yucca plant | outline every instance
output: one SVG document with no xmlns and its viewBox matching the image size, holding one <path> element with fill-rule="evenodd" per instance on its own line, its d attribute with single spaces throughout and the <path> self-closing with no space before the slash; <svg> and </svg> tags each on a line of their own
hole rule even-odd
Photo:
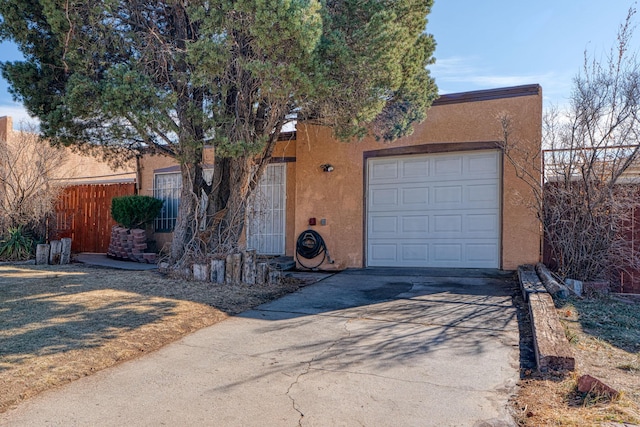
<svg viewBox="0 0 640 427">
<path fill-rule="evenodd" d="M 24 230 L 22 226 L 14 227 L 8 229 L 6 234 L 0 242 L 0 259 L 8 261 L 13 261 L 26 260 L 30 258 L 33 250 L 34 242 L 29 233 Z"/>
</svg>

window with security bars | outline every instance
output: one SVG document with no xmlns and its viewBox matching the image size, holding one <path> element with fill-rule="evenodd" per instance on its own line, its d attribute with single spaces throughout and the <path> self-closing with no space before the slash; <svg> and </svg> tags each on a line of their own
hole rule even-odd
<svg viewBox="0 0 640 427">
<path fill-rule="evenodd" d="M 155 231 L 160 232 L 168 232 L 173 231 L 177 217 L 180 200 L 180 195 L 182 184 L 180 173 L 163 173 L 161 174 L 155 174 L 154 185 L 154 197 L 164 201 L 163 206 L 159 215 L 155 220 Z M 204 231 L 206 224 L 207 197 L 203 190 L 200 206 L 200 229 Z M 211 185 L 213 177 L 213 168 L 203 168 L 203 177 L 207 184 Z"/>
<path fill-rule="evenodd" d="M 169 232 L 174 230 L 177 217 L 180 198 L 180 194 L 182 185 L 180 173 L 165 173 L 163 174 L 156 174 L 154 178 L 154 197 L 163 201 L 163 206 L 159 215 L 155 220 L 154 224 L 156 232 Z"/>
</svg>

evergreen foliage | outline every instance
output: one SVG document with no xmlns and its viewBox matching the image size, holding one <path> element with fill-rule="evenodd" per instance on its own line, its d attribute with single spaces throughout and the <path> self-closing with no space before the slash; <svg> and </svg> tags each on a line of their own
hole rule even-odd
<svg viewBox="0 0 640 427">
<path fill-rule="evenodd" d="M 111 207 L 111 217 L 120 225 L 127 228 L 138 228 L 150 223 L 156 218 L 162 209 L 163 203 L 161 200 L 147 196 L 129 196 L 113 197 Z"/>
<path fill-rule="evenodd" d="M 426 67 L 433 63 L 434 39 L 426 30 L 427 17 L 433 0 L 275 0 L 203 1 L 99 0 L 88 2 L 72 2 L 60 0 L 0 0 L 0 40 L 10 39 L 17 43 L 27 60 L 1 63 L 2 74 L 10 83 L 10 92 L 41 120 L 41 132 L 55 144 L 114 146 L 123 149 L 155 150 L 176 158 L 182 167 L 183 190 L 171 257 L 175 261 L 198 233 L 197 221 L 201 193 L 208 198 L 208 226 L 215 226 L 216 236 L 210 236 L 208 251 L 229 250 L 235 246 L 242 231 L 244 206 L 267 164 L 282 126 L 294 118 L 331 126 L 337 136 L 346 141 L 369 133 L 389 141 L 410 133 L 414 122 L 424 119 L 427 109 L 438 93 Z M 202 152 L 205 142 L 215 147 L 214 184 L 207 184 L 202 176 Z M 228 213 L 214 225 L 215 213 Z"/>
</svg>

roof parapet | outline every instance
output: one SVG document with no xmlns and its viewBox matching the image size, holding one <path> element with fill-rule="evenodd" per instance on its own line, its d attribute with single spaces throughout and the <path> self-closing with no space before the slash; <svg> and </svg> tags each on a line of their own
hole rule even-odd
<svg viewBox="0 0 640 427">
<path fill-rule="evenodd" d="M 432 103 L 433 106 L 470 102 L 482 101 L 500 99 L 524 96 L 540 95 L 542 91 L 540 84 L 532 84 L 530 85 L 526 85 L 509 87 L 474 91 L 446 94 L 442 95 Z"/>
</svg>

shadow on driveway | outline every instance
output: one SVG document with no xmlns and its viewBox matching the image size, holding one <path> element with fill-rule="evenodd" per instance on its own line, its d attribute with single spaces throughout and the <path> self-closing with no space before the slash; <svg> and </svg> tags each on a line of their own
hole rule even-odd
<svg viewBox="0 0 640 427">
<path fill-rule="evenodd" d="M 517 312 L 512 301 L 514 293 L 513 274 L 489 270 L 416 269 L 411 270 L 385 269 L 346 270 L 345 271 L 299 291 L 242 314 L 238 317 L 270 321 L 275 323 L 261 323 L 255 332 L 259 334 L 295 334 L 307 328 L 300 336 L 305 338 L 293 344 L 292 351 L 307 354 L 316 354 L 314 362 L 336 358 L 333 364 L 340 369 L 356 366 L 364 361 L 373 362 L 379 367 L 400 363 L 407 364 L 430 353 L 441 352 L 472 357 L 491 356 L 497 341 L 512 347 L 517 342 L 518 325 Z M 328 324 L 335 325 L 335 319 L 342 319 L 341 326 L 344 330 L 339 341 L 335 343 L 333 335 L 327 340 L 323 340 L 323 318 L 332 319 Z M 282 321 L 287 321 L 283 332 Z"/>
</svg>

